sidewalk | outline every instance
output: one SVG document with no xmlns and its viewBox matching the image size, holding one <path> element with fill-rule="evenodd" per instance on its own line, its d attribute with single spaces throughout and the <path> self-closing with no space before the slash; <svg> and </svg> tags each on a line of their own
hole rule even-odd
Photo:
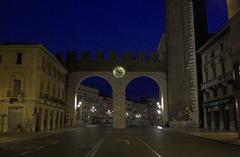
<svg viewBox="0 0 240 157">
<path fill-rule="evenodd" d="M 228 132 L 212 131 L 201 129 L 189 129 L 171 128 L 165 128 L 162 130 L 178 132 L 186 134 L 200 138 L 216 141 L 225 144 L 229 144 L 233 145 L 240 146 L 240 139 L 238 138 L 238 134 L 235 132 Z"/>
<path fill-rule="evenodd" d="M 67 129 L 54 130 L 50 131 L 36 132 L 29 132 L 31 133 L 23 132 L 0 132 L 0 145 L 2 144 L 11 143 L 9 142 L 23 141 L 39 138 L 45 137 L 55 134 L 62 133 L 62 132 L 75 130 L 75 128 L 65 128 Z"/>
</svg>

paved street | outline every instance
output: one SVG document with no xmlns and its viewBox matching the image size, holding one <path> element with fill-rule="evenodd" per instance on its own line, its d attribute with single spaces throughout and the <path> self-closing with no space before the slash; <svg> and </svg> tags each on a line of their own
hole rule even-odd
<svg viewBox="0 0 240 157">
<path fill-rule="evenodd" d="M 40 137 L 33 140 L 19 141 L 0 145 L 0 157 L 7 157 L 21 156 L 30 157 L 51 157 L 55 156 L 62 157 L 133 157 L 203 157 L 213 157 L 213 153 L 217 157 L 240 157 L 240 147 L 218 143 L 213 141 L 205 140 L 181 133 L 159 130 L 152 128 L 130 128 L 123 130 L 113 130 L 109 128 L 93 128 L 83 128 L 59 133 L 44 137 Z"/>
</svg>

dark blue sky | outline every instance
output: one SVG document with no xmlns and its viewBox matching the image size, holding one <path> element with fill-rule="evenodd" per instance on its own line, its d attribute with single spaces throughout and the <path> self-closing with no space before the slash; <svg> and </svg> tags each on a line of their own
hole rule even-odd
<svg viewBox="0 0 240 157">
<path fill-rule="evenodd" d="M 1 0 L 0 5 L 0 17 L 1 21 L 0 30 L 0 41 L 25 42 L 42 43 L 53 52 L 65 52 L 69 50 L 84 51 L 88 50 L 93 51 L 101 50 L 102 51 L 110 51 L 115 50 L 122 51 L 126 50 L 139 51 L 144 50 L 148 52 L 156 50 L 160 40 L 160 38 L 165 29 L 164 26 L 164 7 L 163 0 L 88 0 L 67 0 L 69 1 L 57 0 Z M 213 32 L 222 27 L 226 20 L 225 8 L 226 0 L 208 0 L 209 31 Z"/>
<path fill-rule="evenodd" d="M 59 52 L 64 53 L 69 50 L 74 50 L 79 52 L 84 51 L 101 51 L 105 52 L 114 51 L 131 51 L 135 52 L 140 51 L 144 51 L 148 52 L 155 51 L 159 43 L 162 34 L 165 30 L 164 7 L 163 0 L 69 0 L 65 1 L 61 0 L 0 0 L 0 42 L 21 42 L 40 43 L 46 46 L 52 53 Z M 226 0 L 207 0 L 209 32 L 215 32 L 221 28 L 226 22 L 227 17 L 226 12 Z M 147 88 L 151 82 L 141 79 L 140 84 L 145 84 L 146 90 L 142 90 L 142 95 L 156 95 L 156 87 Z M 133 84 L 132 89 L 138 90 L 138 84 Z M 95 84 L 99 82 L 99 80 L 95 80 Z M 100 82 L 101 87 L 105 84 Z M 106 86 L 100 88 L 109 88 Z M 130 97 L 136 97 L 136 94 Z"/>
</svg>

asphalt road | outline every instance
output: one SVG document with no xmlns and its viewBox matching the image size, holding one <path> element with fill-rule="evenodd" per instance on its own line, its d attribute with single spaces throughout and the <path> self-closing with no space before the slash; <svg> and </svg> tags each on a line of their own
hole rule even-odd
<svg viewBox="0 0 240 157">
<path fill-rule="evenodd" d="M 154 129 L 155 128 L 130 128 L 123 130 L 113 130 L 109 128 L 83 128 L 70 131 L 68 131 L 45 137 L 37 138 L 37 139 L 11 143 L 0 146 L 0 157 L 13 157 L 17 156 L 28 157 L 240 157 L 240 147 L 215 142 L 198 138 L 185 134 Z"/>
</svg>

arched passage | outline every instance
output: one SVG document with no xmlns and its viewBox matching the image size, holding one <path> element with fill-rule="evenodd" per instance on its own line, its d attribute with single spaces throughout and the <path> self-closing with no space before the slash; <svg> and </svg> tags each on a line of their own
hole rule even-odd
<svg viewBox="0 0 240 157">
<path fill-rule="evenodd" d="M 80 80 L 75 90 L 75 101 L 76 119 L 76 123 L 79 125 L 94 125 L 94 124 L 98 125 L 111 124 L 112 122 L 112 107 L 112 88 L 111 84 L 104 78 L 99 76 L 87 76 Z"/>
<path fill-rule="evenodd" d="M 126 118 L 127 122 L 126 122 L 128 126 L 136 125 L 140 126 L 161 125 L 163 124 L 162 111 L 161 94 L 160 90 L 160 86 L 156 79 L 148 76 L 139 76 L 135 77 L 129 81 L 126 87 Z"/>
<path fill-rule="evenodd" d="M 75 124 L 76 120 L 76 106 L 78 105 L 78 101 L 76 97 L 75 97 L 79 84 L 84 80 L 90 77 L 97 76 L 105 79 L 111 85 L 113 93 L 112 95 L 113 111 L 113 128 L 116 128 L 121 129 L 126 127 L 126 88 L 130 81 L 142 76 L 145 76 L 155 80 L 161 89 L 161 96 L 159 96 L 163 105 L 163 120 L 165 124 L 168 120 L 167 109 L 167 90 L 166 77 L 165 73 L 159 72 L 130 72 L 130 71 L 126 73 L 125 77 L 118 79 L 114 77 L 112 71 L 79 71 L 77 72 L 72 72 L 69 76 L 69 82 L 67 93 L 67 104 L 69 104 L 69 109 L 68 124 L 71 126 Z"/>
</svg>

